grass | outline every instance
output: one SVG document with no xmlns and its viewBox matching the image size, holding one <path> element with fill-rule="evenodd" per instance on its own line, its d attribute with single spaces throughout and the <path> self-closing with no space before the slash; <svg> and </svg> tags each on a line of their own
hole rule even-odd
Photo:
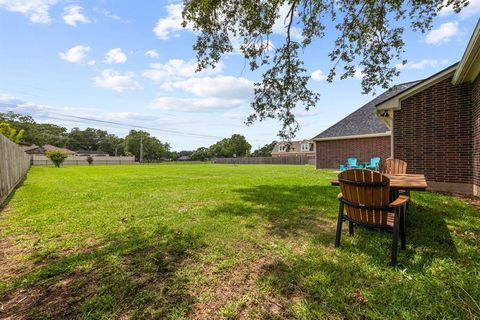
<svg viewBox="0 0 480 320">
<path fill-rule="evenodd" d="M 307 166 L 243 165 L 166 165 L 137 166 L 74 166 L 59 168 L 33 167 L 0 216 L 0 318 L 59 319 L 146 319 L 222 318 L 281 319 L 382 319 L 391 318 L 414 319 L 479 319 L 480 313 L 480 209 L 469 199 L 431 193 L 415 192 L 407 223 L 407 251 L 400 251 L 398 269 L 388 268 L 390 234 L 357 229 L 354 237 L 349 237 L 344 227 L 341 247 L 335 251 L 333 246 L 338 204 L 338 187 L 330 186 L 329 181 L 335 174 L 330 171 L 316 171 Z"/>
</svg>

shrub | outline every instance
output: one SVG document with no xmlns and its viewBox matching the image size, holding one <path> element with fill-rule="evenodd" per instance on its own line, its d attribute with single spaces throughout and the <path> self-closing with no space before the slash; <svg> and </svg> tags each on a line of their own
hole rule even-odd
<svg viewBox="0 0 480 320">
<path fill-rule="evenodd" d="M 95 160 L 90 156 L 89 155 L 86 159 L 86 160 L 90 166 L 93 162 Z"/>
<path fill-rule="evenodd" d="M 62 152 L 58 151 L 48 151 L 46 155 L 52 162 L 56 167 L 60 167 L 60 166 L 64 161 L 67 157 L 67 155 Z"/>
</svg>

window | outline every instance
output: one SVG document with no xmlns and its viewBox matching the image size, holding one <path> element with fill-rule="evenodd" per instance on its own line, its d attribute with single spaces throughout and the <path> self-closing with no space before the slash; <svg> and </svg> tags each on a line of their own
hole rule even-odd
<svg viewBox="0 0 480 320">
<path fill-rule="evenodd" d="M 301 147 L 301 151 L 311 151 L 310 146 L 312 144 L 308 143 L 304 143 L 306 144 L 302 144 Z"/>
<path fill-rule="evenodd" d="M 286 152 L 287 150 L 287 146 L 285 145 L 279 145 L 279 152 Z"/>
</svg>

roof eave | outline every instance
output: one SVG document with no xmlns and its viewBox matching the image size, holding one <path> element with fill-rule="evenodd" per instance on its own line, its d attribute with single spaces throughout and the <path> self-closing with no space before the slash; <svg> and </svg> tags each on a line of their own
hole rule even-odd
<svg viewBox="0 0 480 320">
<path fill-rule="evenodd" d="M 479 19 L 462 58 L 451 82 L 455 85 L 465 82 L 473 82 L 477 77 L 480 73 L 480 19 Z"/>
<path fill-rule="evenodd" d="M 392 97 L 376 105 L 377 111 L 384 110 L 400 110 L 400 101 L 405 99 L 418 93 L 439 82 L 444 80 L 453 75 L 459 64 L 455 64 L 432 76 L 417 84 L 399 94 Z"/>
<path fill-rule="evenodd" d="M 365 138 L 384 137 L 389 136 L 391 135 L 391 131 L 387 131 L 382 133 L 366 134 L 359 135 L 341 136 L 333 137 L 315 138 L 312 140 L 316 141 L 326 141 L 341 140 L 358 139 Z"/>
</svg>

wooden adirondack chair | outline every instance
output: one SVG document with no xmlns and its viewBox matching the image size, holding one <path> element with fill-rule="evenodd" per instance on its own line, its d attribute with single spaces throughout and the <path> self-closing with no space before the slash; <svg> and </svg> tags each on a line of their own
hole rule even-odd
<svg viewBox="0 0 480 320">
<path fill-rule="evenodd" d="M 407 164 L 405 161 L 398 159 L 388 159 L 383 161 L 381 161 L 379 166 L 379 170 L 381 173 L 392 174 L 406 174 L 407 168 Z"/>
<path fill-rule="evenodd" d="M 375 171 L 358 169 L 352 169 L 339 173 L 338 178 L 342 192 L 337 196 L 340 202 L 336 235 L 335 247 L 340 247 L 342 225 L 343 221 L 349 221 L 349 234 L 353 235 L 355 225 L 392 231 L 392 240 L 390 265 L 395 267 L 397 262 L 398 240 L 399 234 L 401 241 L 401 249 L 405 249 L 406 245 L 405 228 L 405 204 L 409 201 L 408 196 L 401 195 L 391 203 L 390 198 L 390 182 L 388 178 L 380 173 Z"/>
<path fill-rule="evenodd" d="M 379 171 L 382 173 L 389 174 L 406 174 L 407 170 L 407 162 L 404 161 L 399 159 L 388 159 L 381 162 L 379 167 Z M 409 197 L 410 197 L 410 190 L 406 190 L 402 191 Z M 407 209 L 409 209 L 409 202 L 407 205 Z"/>
</svg>

